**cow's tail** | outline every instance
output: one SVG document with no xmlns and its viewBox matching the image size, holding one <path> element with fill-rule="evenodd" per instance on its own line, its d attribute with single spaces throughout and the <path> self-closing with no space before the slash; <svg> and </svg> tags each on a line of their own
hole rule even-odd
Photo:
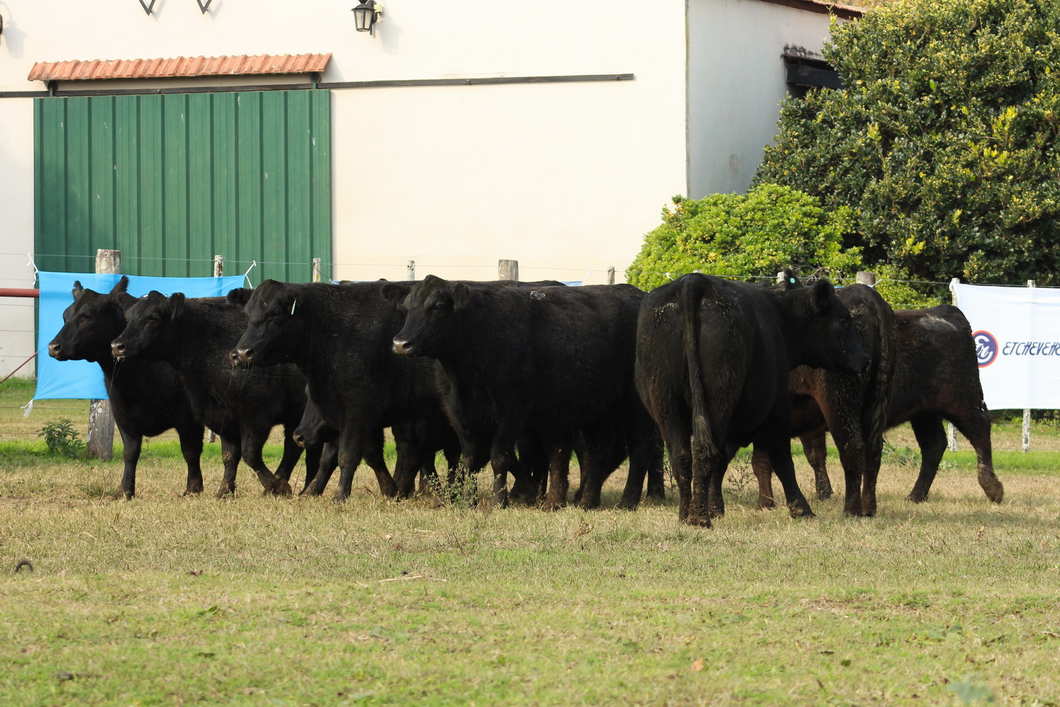
<svg viewBox="0 0 1060 707">
<path fill-rule="evenodd" d="M 716 451 L 707 414 L 699 349 L 700 329 L 699 312 L 705 289 L 710 287 L 709 281 L 701 277 L 690 276 L 682 279 L 678 292 L 678 303 L 682 316 L 682 345 L 685 356 L 689 382 L 692 413 L 692 447 L 694 459 L 703 455 L 715 456 Z"/>
<path fill-rule="evenodd" d="M 873 444 L 882 446 L 882 440 L 887 427 L 891 393 L 897 360 L 897 322 L 890 312 L 884 310 L 876 317 L 877 327 L 876 335 L 879 343 L 879 355 L 874 364 L 876 374 L 873 389 L 868 392 L 872 400 L 869 424 L 869 439 Z M 886 303 L 880 302 L 880 307 L 887 307 Z"/>
</svg>

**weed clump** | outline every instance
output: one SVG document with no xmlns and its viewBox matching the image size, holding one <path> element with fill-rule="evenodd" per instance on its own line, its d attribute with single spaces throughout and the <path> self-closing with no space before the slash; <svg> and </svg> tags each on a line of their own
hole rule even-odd
<svg viewBox="0 0 1060 707">
<path fill-rule="evenodd" d="M 49 451 L 53 454 L 69 458 L 82 458 L 85 453 L 85 442 L 79 438 L 79 433 L 74 429 L 72 421 L 66 417 L 56 421 L 48 422 L 39 430 L 37 436 L 43 438 Z"/>
</svg>

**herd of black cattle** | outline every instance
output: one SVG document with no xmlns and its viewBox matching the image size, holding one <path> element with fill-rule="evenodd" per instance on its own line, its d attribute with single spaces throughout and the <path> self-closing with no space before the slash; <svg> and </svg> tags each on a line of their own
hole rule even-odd
<svg viewBox="0 0 1060 707">
<path fill-rule="evenodd" d="M 240 458 L 254 470 L 267 493 L 291 494 L 290 474 L 305 448 L 307 474 L 302 494 L 322 494 L 336 466 L 341 470 L 336 499 L 350 496 L 354 472 L 363 459 L 374 471 L 383 496 L 407 497 L 416 491 L 416 477 L 434 478 L 437 451 L 445 453 L 450 481 L 492 465 L 494 501 L 536 503 L 553 510 L 567 504 L 570 457 L 577 454 L 582 483 L 573 500 L 585 509 L 599 506 L 603 481 L 627 459 L 629 474 L 619 506 L 634 509 L 644 493 L 660 499 L 664 493 L 664 444 L 679 494 L 680 521 L 703 526 L 724 513 L 721 480 L 736 449 L 752 444 L 760 507 L 774 506 L 771 476 L 776 472 L 792 515 L 813 515 L 795 479 L 789 440 L 800 435 L 822 499 L 832 494 L 825 466 L 825 430 L 831 430 L 845 474 L 845 514 L 874 516 L 884 430 L 909 420 L 922 452 L 922 467 L 909 499 L 925 500 L 947 443 L 942 422 L 949 419 L 977 450 L 979 483 L 991 501 L 1000 502 L 1004 489 L 992 470 L 989 417 L 984 406 L 970 324 L 954 306 L 895 311 L 872 289 L 863 285 L 835 289 L 827 281 L 771 287 L 690 273 L 647 294 L 631 285 L 567 287 L 557 282 L 451 282 L 432 276 L 415 283 L 290 284 L 269 280 L 254 290 L 236 290 L 221 298 L 128 294 L 126 277 L 107 295 L 75 285 L 63 328 L 48 347 L 53 358 L 97 361 L 103 370 L 117 426 L 125 446 L 121 494 L 132 498 L 142 438 L 176 428 L 188 470 L 186 494 L 204 490 L 200 462 L 205 426 L 220 435 L 224 472 L 218 496 L 233 494 Z M 264 464 L 261 451 L 274 425 L 284 427 L 284 453 L 274 473 Z M 384 430 L 390 427 L 398 450 L 393 477 L 384 462 Z"/>
</svg>

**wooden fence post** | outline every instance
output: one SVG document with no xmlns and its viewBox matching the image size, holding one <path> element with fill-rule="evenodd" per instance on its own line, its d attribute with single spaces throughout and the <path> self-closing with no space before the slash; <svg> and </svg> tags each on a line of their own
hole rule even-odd
<svg viewBox="0 0 1060 707">
<path fill-rule="evenodd" d="M 866 285 L 871 287 L 875 287 L 876 281 L 876 277 L 875 273 L 867 271 L 858 271 L 856 274 L 856 283 Z"/>
<path fill-rule="evenodd" d="M 317 257 L 312 258 L 311 277 L 311 282 L 317 283 L 322 281 L 321 266 L 321 258 Z"/>
<path fill-rule="evenodd" d="M 415 281 L 416 277 L 415 271 L 416 269 L 415 261 L 410 259 L 407 263 L 407 281 Z"/>
<path fill-rule="evenodd" d="M 89 423 L 86 439 L 86 452 L 89 457 L 109 460 L 113 458 L 113 445 L 115 424 L 109 400 L 90 400 Z M 95 268 L 97 274 L 121 273 L 121 252 L 117 250 L 97 249 Z"/>
<path fill-rule="evenodd" d="M 220 254 L 216 254 L 214 257 L 213 266 L 213 277 L 223 277 L 224 265 L 224 256 Z"/>
<path fill-rule="evenodd" d="M 607 275 L 607 285 L 615 285 L 616 267 L 612 266 L 608 268 Z"/>
<path fill-rule="evenodd" d="M 518 260 L 513 260 L 501 259 L 498 263 L 498 280 L 504 280 L 519 281 L 519 275 Z"/>
</svg>

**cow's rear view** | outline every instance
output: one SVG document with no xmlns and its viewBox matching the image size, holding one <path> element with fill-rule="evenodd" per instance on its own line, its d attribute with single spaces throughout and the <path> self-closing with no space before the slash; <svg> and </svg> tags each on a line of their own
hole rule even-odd
<svg viewBox="0 0 1060 707">
<path fill-rule="evenodd" d="M 643 301 L 638 322 L 637 387 L 663 434 L 679 489 L 681 522 L 709 527 L 710 517 L 724 514 L 720 483 L 735 449 L 752 443 L 766 450 L 782 485 L 793 516 L 813 515 L 796 481 L 790 451 L 791 416 L 787 382 L 790 370 L 799 364 L 853 373 L 865 371 L 870 359 L 853 335 L 850 315 L 826 280 L 800 291 L 782 292 L 694 273 L 654 290 Z"/>
</svg>

